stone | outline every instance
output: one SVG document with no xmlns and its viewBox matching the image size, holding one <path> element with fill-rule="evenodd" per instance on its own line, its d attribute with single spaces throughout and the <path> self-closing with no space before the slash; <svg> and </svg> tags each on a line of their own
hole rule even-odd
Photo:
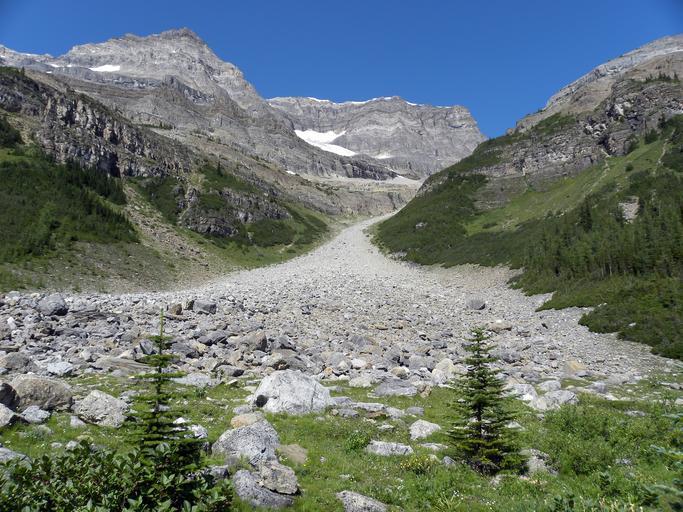
<svg viewBox="0 0 683 512">
<path fill-rule="evenodd" d="M 215 372 L 219 374 L 220 376 L 229 378 L 238 377 L 244 374 L 244 369 L 231 365 L 222 365 L 215 368 Z"/>
<path fill-rule="evenodd" d="M 274 460 L 272 461 L 267 461 L 261 464 L 258 469 L 260 479 L 258 484 L 272 491 L 282 494 L 292 495 L 297 493 L 298 489 L 298 481 L 295 473 L 291 468 Z"/>
<path fill-rule="evenodd" d="M 46 368 L 47 372 L 53 376 L 62 377 L 67 376 L 72 374 L 75 368 L 74 365 L 67 361 L 60 361 L 53 363 L 49 363 Z"/>
<path fill-rule="evenodd" d="M 336 496 L 342 503 L 345 512 L 386 512 L 388 509 L 387 505 L 377 500 L 352 491 L 345 490 L 336 494 Z"/>
<path fill-rule="evenodd" d="M 171 315 L 178 316 L 182 315 L 183 309 L 181 304 L 177 303 L 173 304 L 168 307 L 168 311 Z"/>
<path fill-rule="evenodd" d="M 547 392 L 556 391 L 561 389 L 561 384 L 559 381 L 555 380 L 550 380 L 540 383 L 539 386 L 538 386 L 540 390 L 547 393 Z"/>
<path fill-rule="evenodd" d="M 539 397 L 533 385 L 525 383 L 514 383 L 509 386 L 510 393 L 515 396 L 516 396 L 521 400 L 526 402 L 530 402 Z"/>
<path fill-rule="evenodd" d="M 0 464 L 13 460 L 28 460 L 27 456 L 11 450 L 5 447 L 0 446 Z"/>
<path fill-rule="evenodd" d="M 414 396 L 418 393 L 417 388 L 410 383 L 399 379 L 390 379 L 385 381 L 381 384 L 373 391 L 373 395 L 378 397 L 391 396 Z"/>
<path fill-rule="evenodd" d="M 172 380 L 175 382 L 182 385 L 202 388 L 215 386 L 218 383 L 212 379 L 209 375 L 203 373 L 197 372 L 192 372 L 194 373 L 189 373 L 181 377 L 175 378 Z"/>
<path fill-rule="evenodd" d="M 0 428 L 7 427 L 13 425 L 18 422 L 22 422 L 23 418 L 10 409 L 4 405 L 0 404 Z"/>
<path fill-rule="evenodd" d="M 71 416 L 70 419 L 70 423 L 69 421 L 70 428 L 84 428 L 86 425 L 86 423 L 76 416 Z"/>
<path fill-rule="evenodd" d="M 460 371 L 450 358 L 444 358 L 436 364 L 431 373 L 433 381 L 438 385 L 442 385 L 448 383 L 457 377 Z"/>
<path fill-rule="evenodd" d="M 107 427 L 118 428 L 123 424 L 127 416 L 129 407 L 127 403 L 112 396 L 98 390 L 93 390 L 82 400 L 75 406 L 74 411 L 78 417 L 87 422 Z"/>
<path fill-rule="evenodd" d="M 19 402 L 19 398 L 16 392 L 9 383 L 4 382 L 0 382 L 0 404 L 5 406 L 10 409 L 15 410 Z"/>
<path fill-rule="evenodd" d="M 232 486 L 237 496 L 251 505 L 255 507 L 261 507 L 271 509 L 276 509 L 288 507 L 293 504 L 293 497 L 279 494 L 263 487 L 258 482 L 258 478 L 252 473 L 246 470 L 239 470 L 234 475 L 232 481 Z"/>
<path fill-rule="evenodd" d="M 314 379 L 296 370 L 283 370 L 274 372 L 263 379 L 253 395 L 253 403 L 267 412 L 274 413 L 284 413 L 296 415 L 320 412 L 333 405 L 329 390 Z"/>
<path fill-rule="evenodd" d="M 297 444 L 291 444 L 287 445 L 280 445 L 277 450 L 280 456 L 296 464 L 303 465 L 308 461 L 308 452 L 309 451 Z"/>
<path fill-rule="evenodd" d="M 71 387 L 59 380 L 51 378 L 34 375 L 19 375 L 10 383 L 19 398 L 17 410 L 22 410 L 32 405 L 35 405 L 41 408 L 49 411 L 67 409 L 71 406 L 73 399 L 73 395 Z"/>
<path fill-rule="evenodd" d="M 410 415 L 417 416 L 423 416 L 424 414 L 424 407 L 412 406 L 407 408 L 406 408 L 405 412 Z"/>
<path fill-rule="evenodd" d="M 213 445 L 212 454 L 223 456 L 228 464 L 236 463 L 243 457 L 250 461 L 258 461 L 274 459 L 276 449 L 280 444 L 279 435 L 268 421 L 263 420 L 249 425 L 225 431 Z"/>
<path fill-rule="evenodd" d="M 18 352 L 11 352 L 0 357 L 0 368 L 4 368 L 10 372 L 19 373 L 37 372 L 39 368 L 29 357 L 22 353 Z"/>
<path fill-rule="evenodd" d="M 194 303 L 192 308 L 194 312 L 205 314 L 215 314 L 217 310 L 217 304 L 214 302 L 204 300 L 196 299 Z"/>
<path fill-rule="evenodd" d="M 512 330 L 513 326 L 510 322 L 502 319 L 495 319 L 495 320 L 488 322 L 485 327 L 489 332 L 499 333 L 503 331 L 507 331 Z"/>
<path fill-rule="evenodd" d="M 366 446 L 365 451 L 372 454 L 383 456 L 401 456 L 413 454 L 413 450 L 410 446 L 399 443 L 372 440 L 368 446 Z"/>
<path fill-rule="evenodd" d="M 526 463 L 529 476 L 532 476 L 539 473 L 548 473 L 555 474 L 556 472 L 546 464 L 549 460 L 549 455 L 536 449 L 522 449 L 519 454 L 528 459 Z"/>
<path fill-rule="evenodd" d="M 486 303 L 481 299 L 475 298 L 467 301 L 466 305 L 467 309 L 474 310 L 484 310 L 486 307 Z"/>
<path fill-rule="evenodd" d="M 247 426 L 255 423 L 264 419 L 263 415 L 259 412 L 251 412 L 248 413 L 237 415 L 232 418 L 230 422 L 231 427 L 236 428 Z"/>
<path fill-rule="evenodd" d="M 379 379 L 374 375 L 370 373 L 364 373 L 360 375 L 349 380 L 348 385 L 354 388 L 369 388 L 378 383 Z"/>
<path fill-rule="evenodd" d="M 409 428 L 411 440 L 424 439 L 441 430 L 441 426 L 437 424 L 433 423 L 423 420 L 417 420 Z"/>
<path fill-rule="evenodd" d="M 36 424 L 42 424 L 50 418 L 51 414 L 49 411 L 46 411 L 34 405 L 28 407 L 23 411 L 21 415 L 27 423 Z"/>
<path fill-rule="evenodd" d="M 39 312 L 46 316 L 65 316 L 68 312 L 68 308 L 61 294 L 56 293 L 47 296 L 38 302 L 37 308 Z"/>
<path fill-rule="evenodd" d="M 573 404 L 578 402 L 578 398 L 574 392 L 567 390 L 558 390 L 554 391 L 551 391 L 540 397 L 535 398 L 530 404 L 532 408 L 541 411 L 557 409 L 564 404 Z"/>
</svg>

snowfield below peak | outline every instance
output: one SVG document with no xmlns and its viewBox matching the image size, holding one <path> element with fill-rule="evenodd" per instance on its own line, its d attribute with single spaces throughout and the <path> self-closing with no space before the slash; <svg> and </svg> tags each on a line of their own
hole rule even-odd
<svg viewBox="0 0 683 512">
<path fill-rule="evenodd" d="M 330 131 L 320 132 L 309 129 L 307 130 L 295 130 L 296 135 L 307 143 L 325 151 L 326 151 L 343 156 L 353 156 L 357 153 L 341 146 L 336 145 L 331 142 L 344 135 L 345 131 L 339 132 Z"/>
</svg>

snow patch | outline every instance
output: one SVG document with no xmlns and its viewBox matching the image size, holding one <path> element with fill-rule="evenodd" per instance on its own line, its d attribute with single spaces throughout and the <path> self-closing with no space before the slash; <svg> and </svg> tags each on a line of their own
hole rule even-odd
<svg viewBox="0 0 683 512">
<path fill-rule="evenodd" d="M 120 71 L 121 67 L 120 65 L 116 65 L 106 64 L 97 67 L 89 68 L 91 71 L 100 72 L 115 72 Z"/>
<path fill-rule="evenodd" d="M 346 148 L 331 143 L 346 132 L 345 131 L 339 132 L 330 131 L 324 132 L 318 132 L 310 129 L 308 130 L 294 130 L 297 136 L 309 144 L 319 148 L 320 149 L 343 156 L 354 156 L 356 153 Z"/>
<path fill-rule="evenodd" d="M 286 174 L 287 173 L 291 175 L 297 175 L 297 173 L 289 170 L 286 170 Z"/>
</svg>

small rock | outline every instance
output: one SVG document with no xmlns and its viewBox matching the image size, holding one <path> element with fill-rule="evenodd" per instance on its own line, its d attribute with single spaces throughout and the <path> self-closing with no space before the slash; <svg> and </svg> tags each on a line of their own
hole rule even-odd
<svg viewBox="0 0 683 512">
<path fill-rule="evenodd" d="M 433 423 L 423 420 L 416 420 L 410 427 L 410 436 L 411 440 L 414 440 L 426 438 L 442 429 L 438 424 Z"/>
<path fill-rule="evenodd" d="M 259 466 L 259 473 L 260 479 L 259 484 L 270 490 L 283 494 L 294 495 L 298 490 L 298 481 L 295 473 L 291 468 L 276 461 L 267 461 Z"/>
<path fill-rule="evenodd" d="M 232 482 L 234 491 L 238 497 L 255 507 L 261 507 L 273 509 L 284 508 L 293 505 L 293 497 L 278 494 L 259 485 L 257 477 L 252 473 L 246 470 L 240 470 L 235 473 Z"/>
<path fill-rule="evenodd" d="M 379 501 L 361 494 L 350 491 L 343 491 L 336 494 L 337 498 L 341 501 L 344 508 L 344 512 L 385 512 L 388 510 L 388 506 Z"/>
<path fill-rule="evenodd" d="M 410 446 L 398 443 L 372 440 L 365 450 L 369 453 L 382 456 L 398 456 L 409 455 L 413 453 L 413 449 Z"/>
<path fill-rule="evenodd" d="M 125 422 L 129 407 L 127 403 L 110 395 L 97 390 L 93 390 L 82 400 L 75 406 L 74 411 L 83 421 L 109 427 L 118 428 Z"/>
<path fill-rule="evenodd" d="M 68 308 L 63 297 L 59 294 L 55 293 L 47 296 L 40 301 L 37 306 L 38 311 L 46 316 L 65 316 L 68 312 Z"/>
<path fill-rule="evenodd" d="M 215 302 L 212 302 L 198 299 L 194 301 L 193 307 L 193 311 L 204 314 L 215 314 L 217 310 L 217 306 Z"/>
<path fill-rule="evenodd" d="M 278 434 L 269 422 L 263 420 L 249 425 L 225 431 L 213 445 L 212 450 L 213 454 L 223 456 L 228 464 L 236 463 L 243 457 L 254 462 L 274 459 L 276 450 L 280 443 Z"/>
<path fill-rule="evenodd" d="M 40 408 L 34 405 L 28 407 L 22 412 L 22 416 L 28 423 L 35 424 L 42 424 L 50 418 L 51 413 Z"/>
<path fill-rule="evenodd" d="M 62 377 L 70 375 L 74 370 L 74 365 L 66 361 L 61 361 L 53 363 L 49 363 L 46 368 L 48 373 L 58 377 Z"/>
</svg>

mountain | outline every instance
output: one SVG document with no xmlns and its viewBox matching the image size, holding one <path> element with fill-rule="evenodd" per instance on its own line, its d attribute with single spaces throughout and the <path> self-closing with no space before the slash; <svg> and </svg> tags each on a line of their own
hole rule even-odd
<svg viewBox="0 0 683 512">
<path fill-rule="evenodd" d="M 469 155 L 479 143 L 485 140 L 469 111 L 462 106 L 440 107 L 413 104 L 398 97 L 377 98 L 366 101 L 354 101 L 339 103 L 311 98 L 284 97 L 267 100 L 270 105 L 285 113 L 297 135 L 311 144 L 331 152 L 347 156 L 362 155 L 382 161 L 393 170 L 405 175 L 424 177 Z"/>
<path fill-rule="evenodd" d="M 0 46 L 0 64 L 27 68 L 58 76 L 72 87 L 123 113 L 133 122 L 173 128 L 172 136 L 192 144 L 198 144 L 197 133 L 207 134 L 214 140 L 243 152 L 263 159 L 287 171 L 318 176 L 340 176 L 381 180 L 396 176 L 393 167 L 414 177 L 424 175 L 448 163 L 453 163 L 469 153 L 482 137 L 469 113 L 461 107 L 438 109 L 414 106 L 398 101 L 368 102 L 365 108 L 341 108 L 340 121 L 350 126 L 343 142 L 357 149 L 342 154 L 322 150 L 296 136 L 295 131 L 304 126 L 282 107 L 282 102 L 265 102 L 236 66 L 220 59 L 198 36 L 186 28 L 144 37 L 128 35 L 101 43 L 76 46 L 60 57 L 17 53 Z M 399 153 L 397 142 L 389 143 L 387 135 L 393 132 L 408 150 Z M 396 153 L 396 158 L 384 159 L 387 150 Z"/>
<path fill-rule="evenodd" d="M 410 203 L 378 228 L 377 241 L 389 251 L 423 264 L 505 264 L 525 269 L 515 281 L 529 293 L 556 292 L 544 307 L 599 306 L 581 320 L 598 332 L 619 332 L 621 336 L 652 345 L 657 353 L 683 359 L 680 319 L 683 315 L 683 91 L 683 35 L 658 40 L 599 67 L 552 96 L 544 110 L 526 118 L 504 136 L 482 142 L 470 156 L 428 178 Z"/>
</svg>

